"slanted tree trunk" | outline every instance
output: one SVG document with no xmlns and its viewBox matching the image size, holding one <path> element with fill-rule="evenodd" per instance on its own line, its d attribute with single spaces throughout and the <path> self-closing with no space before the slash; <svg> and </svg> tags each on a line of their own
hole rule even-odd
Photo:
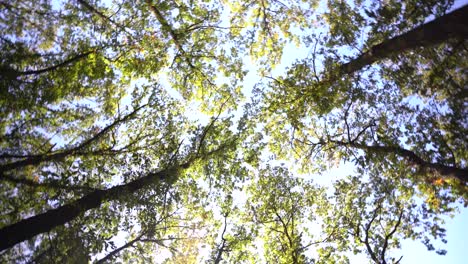
<svg viewBox="0 0 468 264">
<path fill-rule="evenodd" d="M 106 190 L 96 190 L 73 202 L 23 220 L 11 225 L 4 227 L 0 230 L 0 251 L 11 247 L 20 242 L 30 239 L 39 234 L 50 231 L 56 227 L 64 224 L 76 218 L 91 209 L 98 208 L 106 201 L 116 201 L 122 199 L 143 188 L 161 181 L 170 182 L 176 180 L 178 168 L 188 168 L 192 162 L 188 162 L 181 165 L 176 165 L 164 170 L 154 173 L 150 173 L 145 176 L 126 184 L 116 186 Z"/>
<path fill-rule="evenodd" d="M 405 51 L 419 47 L 429 47 L 440 43 L 452 38 L 468 39 L 468 4 L 452 12 L 413 29 L 413 30 L 383 42 L 370 48 L 370 49 L 351 61 L 340 66 L 336 77 L 345 74 L 351 74 L 363 68 L 372 64 L 377 61 L 388 58 L 395 54 L 400 54 Z"/>
<path fill-rule="evenodd" d="M 350 142 L 330 141 L 338 145 L 351 147 L 363 150 L 366 152 L 381 153 L 385 155 L 393 154 L 404 158 L 411 163 L 417 166 L 424 171 L 428 172 L 437 173 L 441 178 L 448 179 L 455 179 L 459 181 L 464 184 L 468 184 L 468 169 L 453 166 L 449 166 L 439 163 L 435 163 L 429 162 L 424 160 L 415 153 L 414 152 L 398 146 L 367 145 L 358 143 Z"/>
</svg>

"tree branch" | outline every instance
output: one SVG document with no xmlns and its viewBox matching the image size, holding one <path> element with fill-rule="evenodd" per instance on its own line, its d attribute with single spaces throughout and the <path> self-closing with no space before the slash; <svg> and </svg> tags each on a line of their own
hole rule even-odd
<svg viewBox="0 0 468 264">
<path fill-rule="evenodd" d="M 36 188 L 44 188 L 60 190 L 74 191 L 85 192 L 95 191 L 99 189 L 85 186 L 68 185 L 65 185 L 55 181 L 43 183 L 37 182 L 36 181 L 24 178 L 16 178 L 9 175 L 6 175 L 2 173 L 4 172 L 0 172 L 0 179 L 8 181 L 15 184 L 20 184 Z"/>
<path fill-rule="evenodd" d="M 94 13 L 97 15 L 102 19 L 110 23 L 116 27 L 121 29 L 124 32 L 131 37 L 132 37 L 132 33 L 131 35 L 128 31 L 127 33 L 127 28 L 113 20 L 112 18 L 105 15 L 100 11 L 91 5 L 91 4 L 84 0 L 77 0 L 78 2 L 93 13 Z"/>
<path fill-rule="evenodd" d="M 380 258 L 381 258 L 383 264 L 385 264 L 386 263 L 385 258 L 385 254 L 388 246 L 388 242 L 389 240 L 394 234 L 401 223 L 402 217 L 404 212 L 401 208 L 400 213 L 397 222 L 389 234 L 386 235 L 384 239 L 384 245 L 383 245 Z"/>
<path fill-rule="evenodd" d="M 62 159 L 70 155 L 77 154 L 81 150 L 85 148 L 90 145 L 97 140 L 121 123 L 125 122 L 135 115 L 138 111 L 146 106 L 146 104 L 136 108 L 130 113 L 123 118 L 119 118 L 114 121 L 92 137 L 84 141 L 77 146 L 73 148 L 51 154 L 29 155 L 28 158 L 13 162 L 1 165 L 0 168 L 0 172 L 4 172 L 9 171 L 14 169 L 18 169 L 30 165 L 37 165 L 43 162 L 54 161 Z M 0 176 L 3 177 L 3 173 L 1 173 Z M 79 153 L 82 155 L 84 153 Z"/>
<path fill-rule="evenodd" d="M 75 56 L 68 59 L 58 64 L 43 69 L 37 70 L 20 71 L 16 71 L 15 70 L 14 75 L 18 76 L 31 75 L 38 75 L 47 72 L 55 70 L 59 68 L 75 62 L 87 57 L 88 56 L 96 52 L 96 50 L 92 50 Z"/>
<path fill-rule="evenodd" d="M 375 261 L 377 264 L 381 264 L 380 263 L 377 257 L 371 247 L 369 243 L 369 232 L 373 222 L 374 222 L 378 214 L 379 209 L 380 211 L 381 206 L 380 202 L 379 202 L 373 213 L 372 217 L 370 221 L 366 226 L 364 232 L 365 230 L 365 234 L 364 243 L 368 252 L 371 257 L 371 259 Z"/>
<path fill-rule="evenodd" d="M 139 241 L 143 237 L 144 233 L 142 233 L 134 239 L 128 242 L 122 246 L 118 248 L 117 248 L 108 254 L 103 258 L 96 261 L 95 264 L 99 264 L 104 263 L 112 258 L 116 255 L 121 251 L 129 247 L 133 246 L 133 244 Z"/>
<path fill-rule="evenodd" d="M 443 178 L 448 178 L 455 179 L 459 181 L 464 184 L 468 184 L 468 169 L 445 165 L 440 163 L 433 163 L 425 161 L 412 151 L 406 149 L 398 146 L 367 145 L 360 143 L 350 142 L 336 141 L 330 139 L 329 141 L 341 146 L 350 146 L 356 148 L 361 149 L 367 152 L 381 153 L 386 155 L 390 154 L 394 154 L 401 157 L 418 166 L 422 169 L 429 172 L 435 172 Z"/>
<path fill-rule="evenodd" d="M 220 263 L 222 259 L 222 255 L 225 250 L 227 240 L 224 238 L 224 235 L 227 229 L 227 218 L 228 214 L 227 213 L 224 217 L 224 228 L 221 235 L 222 243 L 218 250 L 217 255 L 215 259 L 214 264 L 218 264 Z"/>
</svg>

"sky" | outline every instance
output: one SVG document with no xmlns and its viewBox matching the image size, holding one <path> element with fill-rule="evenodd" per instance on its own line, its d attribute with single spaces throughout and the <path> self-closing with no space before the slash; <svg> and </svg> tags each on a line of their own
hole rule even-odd
<svg viewBox="0 0 468 264">
<path fill-rule="evenodd" d="M 452 264 L 467 264 L 467 257 L 466 257 L 468 245 L 466 241 L 468 237 L 468 208 L 462 208 L 459 214 L 452 219 L 446 219 L 447 239 L 448 241 L 444 248 L 449 252 L 444 256 L 440 256 L 433 252 L 428 252 L 424 245 L 418 241 L 404 241 L 402 244 L 402 250 L 401 252 L 404 256 L 401 263 L 404 264 L 408 263 L 441 264 L 441 263 Z"/>
</svg>

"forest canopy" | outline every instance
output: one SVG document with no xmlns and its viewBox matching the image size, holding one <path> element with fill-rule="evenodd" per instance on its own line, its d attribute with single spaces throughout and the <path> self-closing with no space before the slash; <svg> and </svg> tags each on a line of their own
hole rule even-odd
<svg viewBox="0 0 468 264">
<path fill-rule="evenodd" d="M 468 71 L 468 6 L 452 0 L 300 0 L 193 1 L 177 0 L 76 0 L 72 1 L 27 0 L 21 1 L 0 1 L 0 233 L 0 263 L 351 263 L 353 255 L 365 256 L 370 264 L 403 263 L 402 241 L 414 239 L 442 256 L 447 253 L 445 219 L 468 205 Z M 326 177 L 337 168 L 345 168 L 346 173 Z"/>
</svg>

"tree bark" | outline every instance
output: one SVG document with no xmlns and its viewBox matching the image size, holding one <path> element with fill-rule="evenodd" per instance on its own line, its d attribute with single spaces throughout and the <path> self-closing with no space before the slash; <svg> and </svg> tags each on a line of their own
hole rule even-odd
<svg viewBox="0 0 468 264">
<path fill-rule="evenodd" d="M 0 229 L 0 251 L 11 247 L 18 243 L 30 239 L 39 234 L 50 231 L 56 227 L 64 224 L 74 219 L 83 214 L 90 209 L 99 208 L 101 204 L 107 201 L 119 200 L 143 188 L 160 181 L 174 181 L 177 177 L 177 168 L 187 168 L 191 163 L 190 161 L 181 165 L 177 165 L 155 173 L 150 173 L 143 177 L 126 184 L 116 186 L 106 190 L 96 190 L 73 202 L 48 211 L 44 213 L 36 215 Z"/>
<path fill-rule="evenodd" d="M 459 181 L 464 184 L 468 184 L 468 169 L 464 168 L 460 168 L 453 166 L 449 166 L 439 163 L 435 163 L 429 162 L 424 160 L 412 151 L 396 146 L 367 145 L 358 143 L 351 142 L 331 141 L 338 145 L 344 146 L 348 146 L 364 150 L 364 151 L 369 152 L 379 153 L 386 154 L 394 154 L 403 158 L 404 158 L 415 165 L 419 166 L 422 170 L 439 174 L 441 178 L 450 179 L 455 179 Z"/>
<path fill-rule="evenodd" d="M 335 77 L 345 74 L 351 74 L 363 68 L 372 64 L 377 61 L 388 58 L 395 54 L 400 54 L 405 51 L 419 47 L 426 47 L 435 45 L 452 38 L 468 39 L 468 4 L 452 12 L 413 29 L 413 30 L 383 42 L 370 48 L 370 50 L 362 54 L 348 63 L 342 64 L 339 68 L 338 73 Z"/>
</svg>

